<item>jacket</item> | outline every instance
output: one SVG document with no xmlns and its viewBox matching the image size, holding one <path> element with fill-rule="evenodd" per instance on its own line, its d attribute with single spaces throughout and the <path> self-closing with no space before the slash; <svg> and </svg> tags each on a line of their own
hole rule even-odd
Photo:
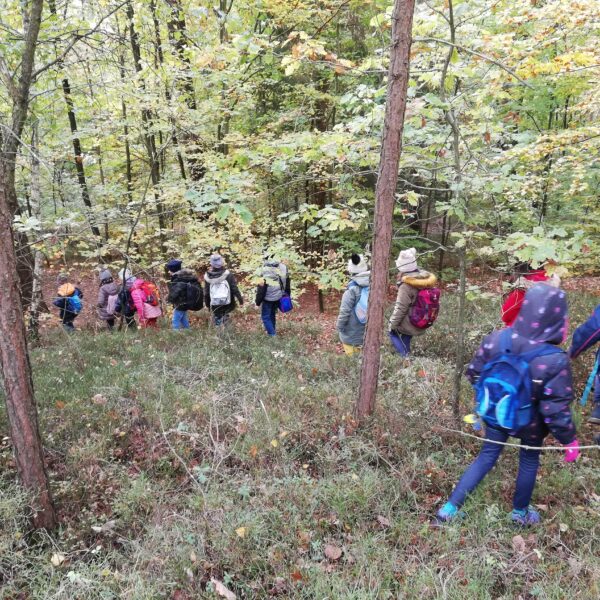
<svg viewBox="0 0 600 600">
<path fill-rule="evenodd" d="M 600 341 L 600 303 L 595 309 L 589 319 L 575 330 L 573 334 L 571 346 L 569 352 L 571 358 L 576 358 L 582 353 L 590 348 Z M 597 352 L 596 356 L 600 358 L 600 347 Z"/>
<path fill-rule="evenodd" d="M 59 308 L 59 315 L 62 321 L 68 320 L 73 321 L 79 313 L 76 313 L 70 310 L 69 301 L 69 296 L 62 296 L 58 295 L 53 301 L 53 305 Z M 77 295 L 81 299 L 83 299 L 83 292 L 79 288 L 75 287 L 72 296 Z"/>
<path fill-rule="evenodd" d="M 409 317 L 410 311 L 417 298 L 418 292 L 423 289 L 433 288 L 437 283 L 437 279 L 435 275 L 423 270 L 417 271 L 403 275 L 398 285 L 398 291 L 394 309 L 389 322 L 389 327 L 390 331 L 395 331 L 401 334 L 413 336 L 419 336 L 425 333 L 426 329 L 419 329 L 412 324 Z"/>
<path fill-rule="evenodd" d="M 539 283 L 547 283 L 556 287 L 560 286 L 560 279 L 554 275 L 550 278 L 543 268 L 528 274 L 520 276 L 513 285 L 513 289 L 508 293 L 501 307 L 501 318 L 505 325 L 509 327 L 513 325 L 520 311 L 527 290 Z"/>
<path fill-rule="evenodd" d="M 366 271 L 352 277 L 349 285 L 342 297 L 340 308 L 336 324 L 336 328 L 342 343 L 352 346 L 362 346 L 363 344 L 366 325 L 360 322 L 356 316 L 355 311 L 355 307 L 359 300 L 362 288 L 369 286 L 370 275 L 370 271 Z"/>
<path fill-rule="evenodd" d="M 231 272 L 223 267 L 216 269 L 209 269 L 204 277 L 205 284 L 204 289 L 204 304 L 218 317 L 231 312 L 236 308 L 236 298 L 242 306 L 244 301 L 234 276 Z M 210 299 L 210 290 L 211 284 L 221 283 L 226 280 L 230 286 L 231 300 L 229 304 L 215 307 L 211 306 Z"/>
<path fill-rule="evenodd" d="M 569 358 L 565 352 L 561 350 L 556 353 L 533 359 L 529 364 L 532 377 L 535 402 L 533 420 L 527 427 L 533 431 L 538 427 L 546 436 L 548 429 L 561 444 L 568 444 L 576 438 L 576 430 L 573 421 L 570 407 L 573 397 L 573 384 Z M 529 290 L 525 297 L 522 308 L 512 329 L 512 352 L 523 353 L 533 350 L 538 343 L 558 345 L 564 340 L 568 324 L 568 316 L 565 292 L 545 284 L 538 284 Z M 489 361 L 500 353 L 500 337 L 502 330 L 497 330 L 485 337 L 467 369 L 466 374 L 471 383 L 475 384 L 484 367 Z"/>
<path fill-rule="evenodd" d="M 257 286 L 255 302 L 258 307 L 265 300 L 272 302 L 276 302 L 280 300 L 284 294 L 291 295 L 291 284 L 288 270 L 286 265 L 277 261 L 272 261 L 265 264 L 262 271 L 262 276 L 265 282 Z"/>
<path fill-rule="evenodd" d="M 139 316 L 140 322 L 142 325 L 149 319 L 159 318 L 162 314 L 160 306 L 152 306 L 146 302 L 146 295 L 141 286 L 146 282 L 142 279 L 136 279 L 131 288 L 131 298 L 134 305 Z"/>
<path fill-rule="evenodd" d="M 203 307 L 203 300 L 204 300 L 202 287 L 195 273 L 189 269 L 183 269 L 173 274 L 171 280 L 168 284 L 169 291 L 167 302 L 173 305 L 175 309 L 182 311 L 195 310 L 201 310 Z M 196 298 L 196 302 L 191 301 Z"/>
<path fill-rule="evenodd" d="M 108 300 L 110 296 L 118 295 L 119 291 L 119 288 L 117 284 L 113 282 L 109 282 L 100 286 L 98 294 L 97 305 L 97 311 L 98 315 L 101 320 L 106 320 L 114 318 L 115 314 L 108 314 L 107 310 Z"/>
</svg>

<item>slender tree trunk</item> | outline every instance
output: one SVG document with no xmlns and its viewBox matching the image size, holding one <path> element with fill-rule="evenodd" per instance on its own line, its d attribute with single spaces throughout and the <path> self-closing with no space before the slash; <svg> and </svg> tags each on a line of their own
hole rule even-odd
<svg viewBox="0 0 600 600">
<path fill-rule="evenodd" d="M 385 305 L 388 287 L 388 269 L 392 235 L 392 223 L 399 163 L 401 152 L 402 135 L 407 97 L 412 25 L 415 0 L 396 0 L 392 16 L 392 36 L 385 117 L 379 169 L 376 191 L 371 278 L 371 290 L 368 309 L 368 319 L 364 343 L 359 395 L 356 410 L 357 418 L 363 418 L 372 413 L 375 406 L 379 369 Z"/>
<path fill-rule="evenodd" d="M 121 113 L 123 120 L 123 130 L 125 149 L 126 192 L 127 202 L 128 206 L 132 202 L 133 190 L 132 165 L 131 160 L 131 152 L 129 140 L 129 130 L 127 108 L 124 97 L 123 95 L 121 98 Z M 124 84 L 126 80 L 125 61 L 123 54 L 119 54 L 119 61 L 121 81 Z"/>
<path fill-rule="evenodd" d="M 0 297 L 0 356 L 10 432 L 18 474 L 22 483 L 34 496 L 33 524 L 37 527 L 52 529 L 56 526 L 56 518 L 51 498 L 48 479 L 44 464 L 42 443 L 40 438 L 26 337 L 12 225 L 13 215 L 8 204 L 6 193 L 4 165 L 0 165 L 0 286 L 2 290 Z"/>
</svg>

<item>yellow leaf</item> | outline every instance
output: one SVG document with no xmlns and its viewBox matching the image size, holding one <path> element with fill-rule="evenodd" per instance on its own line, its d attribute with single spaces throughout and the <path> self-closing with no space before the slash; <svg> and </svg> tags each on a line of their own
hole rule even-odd
<svg viewBox="0 0 600 600">
<path fill-rule="evenodd" d="M 271 441 L 271 445 L 273 448 L 277 448 L 279 444 L 278 440 L 274 439 Z"/>
<path fill-rule="evenodd" d="M 247 528 L 245 527 L 240 527 L 235 530 L 237 535 L 241 538 L 245 538 L 247 532 Z"/>
</svg>

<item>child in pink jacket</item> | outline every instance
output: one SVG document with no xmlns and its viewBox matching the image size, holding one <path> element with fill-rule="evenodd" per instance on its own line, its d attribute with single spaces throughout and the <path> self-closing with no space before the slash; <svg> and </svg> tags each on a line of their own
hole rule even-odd
<svg viewBox="0 0 600 600">
<path fill-rule="evenodd" d="M 153 283 L 146 281 L 142 279 L 136 278 L 131 288 L 131 297 L 137 311 L 139 319 L 139 323 L 142 328 L 158 328 L 157 320 L 162 314 L 158 295 L 158 291 Z M 157 294 L 155 298 L 152 297 L 153 294 Z M 151 291 L 153 287 L 154 291 Z"/>
</svg>

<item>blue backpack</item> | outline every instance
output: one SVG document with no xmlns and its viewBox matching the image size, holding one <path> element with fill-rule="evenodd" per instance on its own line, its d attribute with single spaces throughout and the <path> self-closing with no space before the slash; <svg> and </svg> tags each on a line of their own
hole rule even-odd
<svg viewBox="0 0 600 600">
<path fill-rule="evenodd" d="M 68 308 L 69 311 L 78 315 L 82 309 L 82 301 L 76 291 L 73 295 L 67 298 Z"/>
<path fill-rule="evenodd" d="M 501 333 L 499 341 L 501 352 L 485 365 L 475 385 L 476 401 L 476 411 L 487 424 L 493 427 L 503 429 L 511 433 L 515 433 L 530 423 L 533 417 L 534 395 L 529 363 L 534 359 L 543 356 L 563 352 L 560 348 L 547 344 L 541 344 L 534 350 L 521 354 L 512 354 L 512 328 L 507 328 Z"/>
<path fill-rule="evenodd" d="M 368 301 L 369 295 L 369 286 L 365 286 L 360 288 L 360 294 L 359 298 L 354 307 L 354 312 L 356 317 L 361 324 L 366 324 L 367 322 Z M 351 282 L 348 287 L 353 287 L 358 286 L 357 282 Z"/>
</svg>

